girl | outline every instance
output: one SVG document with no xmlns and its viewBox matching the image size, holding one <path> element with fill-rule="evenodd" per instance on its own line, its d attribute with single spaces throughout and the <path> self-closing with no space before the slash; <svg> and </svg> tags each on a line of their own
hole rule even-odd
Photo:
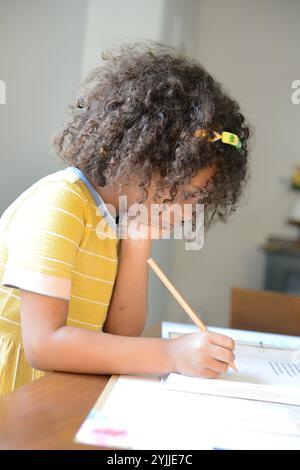
<svg viewBox="0 0 300 470">
<path fill-rule="evenodd" d="M 147 304 L 147 259 L 150 253 L 151 240 L 148 236 L 119 239 L 114 231 L 121 195 L 127 197 L 127 205 L 142 201 L 147 208 L 154 204 L 205 203 L 206 225 L 217 219 L 224 220 L 235 208 L 246 178 L 248 129 L 238 105 L 200 65 L 157 43 L 153 46 L 124 46 L 119 53 L 105 57 L 104 65 L 91 73 L 81 97 L 72 108 L 72 118 L 55 137 L 54 144 L 59 156 L 67 163 L 66 168 L 41 179 L 19 196 L 2 215 L 0 225 L 0 395 L 4 394 L 52 370 L 85 373 L 151 373 L 164 374 L 174 371 L 185 374 L 213 378 L 224 372 L 234 360 L 234 342 L 228 336 L 212 333 L 197 333 L 169 340 L 139 337 L 145 325 Z M 147 219 L 143 224 L 146 234 L 152 222 Z"/>
</svg>

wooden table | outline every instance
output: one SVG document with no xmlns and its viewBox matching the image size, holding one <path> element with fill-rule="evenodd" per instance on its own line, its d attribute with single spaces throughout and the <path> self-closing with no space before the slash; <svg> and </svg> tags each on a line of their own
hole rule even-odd
<svg viewBox="0 0 300 470">
<path fill-rule="evenodd" d="M 0 449 L 93 449 L 93 447 L 74 443 L 73 440 L 76 432 L 108 382 L 110 376 L 105 376 L 59 373 L 51 373 L 41 378 L 20 388 L 0 400 Z M 159 336 L 160 324 L 147 329 L 144 336 Z"/>
</svg>

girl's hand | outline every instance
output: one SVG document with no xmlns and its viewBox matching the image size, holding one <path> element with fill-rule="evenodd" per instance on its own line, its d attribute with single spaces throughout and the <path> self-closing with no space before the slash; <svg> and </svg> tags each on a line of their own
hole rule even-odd
<svg viewBox="0 0 300 470">
<path fill-rule="evenodd" d="M 216 378 L 221 374 L 226 372 L 230 364 L 235 361 L 235 356 L 233 352 L 235 346 L 234 342 L 231 338 L 218 333 L 206 332 L 197 333 L 185 335 L 169 340 L 169 348 L 173 362 L 173 368 L 172 372 L 176 372 L 185 375 L 206 378 Z"/>
</svg>

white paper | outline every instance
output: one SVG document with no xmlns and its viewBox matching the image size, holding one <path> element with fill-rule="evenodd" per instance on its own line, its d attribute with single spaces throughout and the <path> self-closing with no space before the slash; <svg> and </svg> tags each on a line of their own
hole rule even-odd
<svg viewBox="0 0 300 470">
<path fill-rule="evenodd" d="M 121 376 L 101 410 L 92 410 L 88 419 L 86 419 L 76 437 L 76 441 L 94 444 L 135 449 L 167 449 L 171 450 L 182 449 L 209 449 L 218 448 L 241 449 L 300 449 L 300 407 L 196 394 L 168 391 L 157 378 L 151 378 L 128 376 Z"/>
<path fill-rule="evenodd" d="M 253 390 L 251 400 L 198 393 L 188 393 L 167 389 L 158 377 L 121 376 L 118 380 L 101 409 L 94 408 L 82 425 L 76 436 L 78 442 L 132 449 L 167 449 L 172 450 L 185 449 L 189 450 L 222 448 L 227 449 L 268 449 L 272 450 L 289 449 L 300 449 L 300 406 L 253 400 Z M 284 347 L 300 348 L 300 338 L 286 336 L 216 328 L 210 329 L 228 335 L 237 340 L 258 342 L 262 341 L 266 344 L 274 344 Z M 279 380 L 266 363 L 268 385 L 255 384 L 248 382 L 227 380 L 227 384 L 237 392 L 236 383 L 243 387 L 267 387 L 266 395 L 270 400 L 270 390 L 276 386 L 273 382 Z M 170 331 L 176 331 L 182 334 L 198 331 L 195 326 L 169 323 L 163 322 L 162 327 L 163 337 L 168 338 Z M 238 359 L 239 374 L 243 374 L 244 380 L 253 377 L 253 364 L 244 359 L 244 364 Z M 255 376 L 257 380 L 266 380 L 265 373 L 258 374 L 255 367 Z M 284 368 L 281 379 L 293 382 Z M 271 358 L 274 367 L 277 356 L 282 351 L 277 351 Z M 208 384 L 216 386 L 216 381 L 210 380 Z M 253 354 L 260 352 L 258 348 L 253 348 Z M 294 387 L 298 395 L 299 385 Z M 259 392 L 261 399 L 263 394 L 261 388 Z M 265 354 L 264 359 L 269 360 L 269 356 Z M 284 363 L 290 360 L 287 356 Z M 218 382 L 224 384 L 224 379 Z"/>
</svg>

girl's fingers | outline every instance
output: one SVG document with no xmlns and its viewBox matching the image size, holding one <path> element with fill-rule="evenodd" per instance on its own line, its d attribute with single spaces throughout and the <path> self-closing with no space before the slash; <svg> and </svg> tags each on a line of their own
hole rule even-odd
<svg viewBox="0 0 300 470">
<path fill-rule="evenodd" d="M 218 360 L 211 357 L 212 358 L 208 358 L 206 362 L 206 368 L 210 369 L 210 370 L 219 374 L 226 373 L 229 366 L 229 364 Z"/>
<path fill-rule="evenodd" d="M 204 378 L 211 379 L 215 379 L 219 377 L 220 373 L 214 371 L 208 368 L 203 368 L 199 373 L 199 377 Z"/>
<path fill-rule="evenodd" d="M 230 350 L 234 350 L 235 346 L 235 343 L 233 339 L 227 336 L 221 334 L 208 332 L 212 343 L 214 344 Z"/>
<path fill-rule="evenodd" d="M 214 344 L 212 344 L 209 349 L 211 356 L 215 359 L 219 361 L 221 361 L 228 364 L 232 364 L 235 360 L 235 354 L 230 350 L 223 347 L 218 346 Z"/>
</svg>

